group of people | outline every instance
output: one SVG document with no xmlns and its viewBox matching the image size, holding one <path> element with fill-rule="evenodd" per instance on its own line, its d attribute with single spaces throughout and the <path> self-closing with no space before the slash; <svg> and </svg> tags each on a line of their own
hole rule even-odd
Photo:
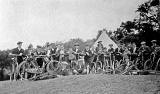
<svg viewBox="0 0 160 94">
<path fill-rule="evenodd" d="M 63 45 L 59 44 L 58 44 L 54 47 L 48 43 L 47 42 L 45 47 L 38 46 L 36 47 L 38 48 L 34 49 L 32 44 L 28 46 L 28 48 L 24 50 L 22 47 L 22 43 L 24 42 L 17 42 L 17 48 L 13 49 L 10 55 L 16 55 L 17 59 L 17 61 L 19 64 L 23 61 L 23 57 L 27 56 L 30 57 L 38 55 L 45 55 L 51 60 L 62 61 L 66 61 L 70 64 L 73 60 L 77 60 L 81 58 L 83 58 L 85 62 L 85 67 L 89 66 L 91 67 L 93 62 L 95 62 L 98 60 L 102 62 L 102 64 L 105 64 L 105 60 L 111 61 L 109 60 L 115 60 L 119 61 L 123 59 L 127 62 L 130 60 L 132 61 L 136 59 L 138 57 L 143 57 L 143 59 L 144 61 L 148 59 L 149 57 L 154 55 L 155 56 L 158 58 L 159 58 L 160 53 L 160 46 L 158 45 L 156 40 L 152 40 L 152 46 L 150 47 L 146 45 L 146 42 L 141 42 L 141 46 L 139 47 L 137 47 L 135 43 L 133 43 L 129 45 L 120 44 L 119 43 L 118 48 L 114 49 L 113 46 L 113 44 L 109 44 L 109 48 L 108 49 L 104 47 L 102 41 L 99 41 L 96 48 L 93 48 L 89 46 L 91 45 L 86 45 L 84 51 L 80 50 L 80 45 L 77 43 L 75 43 L 74 48 L 70 48 L 66 50 Z M 36 62 L 40 65 L 38 66 L 42 66 L 43 60 L 42 58 L 38 58 Z"/>
</svg>

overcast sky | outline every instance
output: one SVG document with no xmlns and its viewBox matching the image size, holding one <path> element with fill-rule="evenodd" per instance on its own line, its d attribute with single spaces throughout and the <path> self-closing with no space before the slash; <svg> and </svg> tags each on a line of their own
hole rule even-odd
<svg viewBox="0 0 160 94">
<path fill-rule="evenodd" d="M 19 41 L 23 41 L 24 43 L 24 47 L 31 43 L 35 45 L 40 44 L 44 44 L 45 42 L 66 41 L 70 39 L 71 38 L 81 38 L 84 40 L 88 39 L 95 38 L 98 30 L 105 28 L 109 30 L 114 30 L 119 26 L 122 21 L 132 20 L 136 15 L 135 11 L 139 5 L 145 1 L 147 0 L 0 0 L 0 49 L 4 49 L 17 47 L 16 46 L 16 42 Z"/>
</svg>

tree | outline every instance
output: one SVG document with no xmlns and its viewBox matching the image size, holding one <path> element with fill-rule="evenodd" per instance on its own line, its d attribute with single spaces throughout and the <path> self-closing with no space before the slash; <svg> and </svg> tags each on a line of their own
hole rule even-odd
<svg viewBox="0 0 160 94">
<path fill-rule="evenodd" d="M 9 58 L 9 54 L 10 50 L 5 50 L 7 51 L 0 51 L 0 68 L 2 68 L 2 69 L 6 67 L 6 66 L 10 66 L 12 61 L 10 57 Z"/>
<path fill-rule="evenodd" d="M 138 13 L 138 17 L 134 19 L 131 21 L 122 22 L 119 28 L 118 27 L 116 31 L 114 31 L 115 37 L 115 39 L 120 41 L 124 43 L 129 42 L 136 42 L 138 38 L 138 42 L 142 41 L 146 41 L 149 42 L 154 39 L 159 40 L 160 40 L 160 28 L 159 30 L 160 26 L 159 21 L 160 16 L 158 16 L 160 12 L 159 10 L 158 12 L 159 8 L 159 0 L 151 0 L 149 1 L 148 1 L 142 4 L 137 8 L 136 12 Z"/>
</svg>

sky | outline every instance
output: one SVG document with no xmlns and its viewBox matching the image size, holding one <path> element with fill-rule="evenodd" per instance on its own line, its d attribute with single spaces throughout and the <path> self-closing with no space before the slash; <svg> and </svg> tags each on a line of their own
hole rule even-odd
<svg viewBox="0 0 160 94">
<path fill-rule="evenodd" d="M 18 41 L 23 41 L 23 47 L 26 48 L 31 42 L 34 46 L 38 45 L 42 45 L 46 42 L 53 42 L 60 41 L 64 42 L 67 41 L 72 38 L 81 38 L 84 40 L 95 38 L 97 34 L 97 31 L 102 29 L 105 28 L 108 30 L 116 30 L 120 25 L 122 21 L 126 21 L 131 20 L 135 17 L 136 17 L 136 13 L 135 12 L 138 6 L 147 0 L 0 0 L 0 50 L 15 48 Z"/>
</svg>

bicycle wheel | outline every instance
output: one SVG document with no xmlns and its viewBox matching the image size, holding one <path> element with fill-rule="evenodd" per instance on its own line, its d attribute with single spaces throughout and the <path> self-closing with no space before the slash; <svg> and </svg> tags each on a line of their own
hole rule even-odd
<svg viewBox="0 0 160 94">
<path fill-rule="evenodd" d="M 127 62 L 123 60 L 119 60 L 121 61 L 116 61 L 114 62 L 116 66 L 115 65 L 115 69 L 114 67 L 115 74 L 120 74 L 124 73 L 124 70 L 125 72 L 128 67 L 130 62 L 130 61 Z"/>
<path fill-rule="evenodd" d="M 58 74 L 58 72 L 60 69 L 60 65 L 58 61 L 52 61 L 54 62 L 49 62 L 46 67 L 47 72 L 54 74 Z"/>
<path fill-rule="evenodd" d="M 139 59 L 137 59 L 135 63 L 135 69 L 138 70 L 142 70 L 143 69 L 143 65 L 141 60 Z"/>
<path fill-rule="evenodd" d="M 153 69 L 156 71 L 160 70 L 160 57 L 156 63 L 156 67 Z"/>
<path fill-rule="evenodd" d="M 21 79 L 31 79 L 35 77 L 37 73 L 35 72 L 37 72 L 37 68 L 35 64 L 33 63 L 35 62 L 29 61 L 31 62 L 25 61 L 23 61 L 23 62 L 19 64 L 18 69 L 18 74 L 20 75 Z"/>
<path fill-rule="evenodd" d="M 150 59 L 146 60 L 146 62 L 144 64 L 144 70 L 152 70 L 153 64 L 152 60 Z"/>
</svg>

